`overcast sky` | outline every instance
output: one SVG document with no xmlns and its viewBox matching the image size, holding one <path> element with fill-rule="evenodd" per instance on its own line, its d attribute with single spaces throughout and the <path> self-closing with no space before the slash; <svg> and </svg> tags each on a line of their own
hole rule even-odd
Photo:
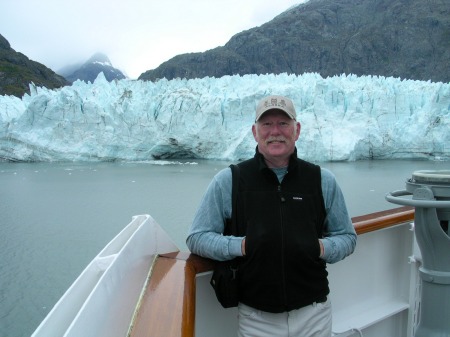
<svg viewBox="0 0 450 337">
<path fill-rule="evenodd" d="M 262 25 L 292 6 L 306 1 L 303 0 L 123 0 L 0 0 L 0 32 L 9 42 L 13 49 L 40 63 L 56 71 L 67 65 L 86 62 L 95 52 L 101 52 L 107 55 L 115 67 L 121 70 L 131 78 L 136 78 L 145 71 L 156 68 L 163 62 L 179 54 L 194 52 L 201 52 L 223 45 L 234 35 L 244 30 Z"/>
</svg>

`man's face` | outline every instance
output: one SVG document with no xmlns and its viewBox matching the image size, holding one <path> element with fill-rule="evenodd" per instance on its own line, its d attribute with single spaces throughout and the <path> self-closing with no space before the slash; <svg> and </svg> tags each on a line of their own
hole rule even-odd
<svg viewBox="0 0 450 337">
<path fill-rule="evenodd" d="M 270 162 L 277 162 L 289 159 L 289 157 L 293 152 L 295 147 L 295 143 L 299 137 L 301 128 L 300 123 L 290 118 L 283 112 L 279 110 L 271 110 L 264 113 L 260 119 L 252 126 L 252 131 L 255 139 L 258 144 L 258 151 Z"/>
</svg>

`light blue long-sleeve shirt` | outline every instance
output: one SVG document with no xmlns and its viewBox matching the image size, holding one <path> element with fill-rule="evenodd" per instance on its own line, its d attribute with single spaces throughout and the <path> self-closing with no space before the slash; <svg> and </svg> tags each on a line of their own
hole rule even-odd
<svg viewBox="0 0 450 337">
<path fill-rule="evenodd" d="M 242 245 L 243 237 L 223 236 L 225 218 L 231 218 L 232 204 L 231 198 L 232 182 L 231 168 L 225 168 L 216 174 L 209 185 L 201 201 L 190 228 L 186 242 L 192 253 L 220 261 L 229 260 L 242 255 Z M 334 263 L 343 259 L 354 251 L 356 244 L 356 234 L 347 210 L 343 194 L 334 176 L 329 170 L 321 168 L 321 181 L 325 207 L 327 215 L 324 226 L 324 237 L 322 241 L 324 252 L 321 257 L 328 263 Z M 285 172 L 274 170 L 281 181 Z"/>
</svg>

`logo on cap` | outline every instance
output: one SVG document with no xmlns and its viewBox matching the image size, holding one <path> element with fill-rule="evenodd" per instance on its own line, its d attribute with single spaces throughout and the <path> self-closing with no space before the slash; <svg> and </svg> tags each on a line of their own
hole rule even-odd
<svg viewBox="0 0 450 337">
<path fill-rule="evenodd" d="M 286 103 L 284 99 L 271 98 L 269 103 L 269 100 L 265 101 L 265 107 L 279 107 L 286 108 Z"/>
</svg>

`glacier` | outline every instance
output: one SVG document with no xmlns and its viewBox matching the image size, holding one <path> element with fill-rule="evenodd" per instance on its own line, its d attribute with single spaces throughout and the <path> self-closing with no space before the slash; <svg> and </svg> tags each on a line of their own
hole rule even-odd
<svg viewBox="0 0 450 337">
<path fill-rule="evenodd" d="M 217 78 L 161 80 L 154 82 L 127 79 L 108 82 L 101 72 L 93 83 L 77 81 L 70 86 L 52 90 L 30 84 L 30 93 L 22 97 L 0 96 L 0 161 L 139 161 L 177 159 L 208 159 L 237 161 L 253 156 L 256 144 L 251 132 L 256 104 L 263 97 L 270 94 L 284 95 L 293 99 L 302 128 L 297 145 L 299 157 L 315 162 L 334 161 L 353 161 L 367 159 L 417 159 L 448 160 L 450 156 L 450 83 L 438 83 L 372 76 L 343 75 L 325 78 L 313 72 L 300 75 L 279 74 L 232 76 Z"/>
</svg>

